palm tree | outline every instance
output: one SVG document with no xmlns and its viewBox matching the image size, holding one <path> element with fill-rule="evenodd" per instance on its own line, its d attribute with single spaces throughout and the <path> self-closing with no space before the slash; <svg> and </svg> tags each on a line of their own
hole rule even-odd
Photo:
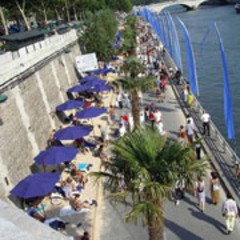
<svg viewBox="0 0 240 240">
<path fill-rule="evenodd" d="M 151 77 L 138 77 L 138 74 L 144 72 L 145 68 L 137 59 L 136 57 L 131 56 L 126 59 L 125 63 L 122 68 L 122 70 L 125 74 L 125 78 L 120 78 L 116 80 L 116 83 L 119 84 L 126 90 L 131 94 L 132 104 L 132 112 L 134 120 L 135 126 L 139 126 L 140 114 L 140 109 L 139 104 L 138 91 L 146 91 L 152 88 L 154 84 L 155 78 Z"/>
<path fill-rule="evenodd" d="M 194 162 L 194 153 L 191 147 L 186 147 L 177 142 L 159 136 L 158 132 L 146 127 L 146 130 L 138 129 L 125 137 L 118 140 L 113 144 L 113 162 L 103 162 L 106 172 L 101 171 L 90 174 L 97 179 L 105 178 L 107 187 L 110 191 L 109 197 L 119 202 L 128 203 L 131 209 L 125 217 L 125 221 L 130 221 L 136 224 L 140 218 L 144 225 L 148 227 L 149 236 L 149 240 L 163 240 L 163 222 L 164 218 L 163 209 L 163 202 L 171 193 L 171 189 L 175 182 L 180 178 L 184 178 L 186 182 L 186 186 L 191 189 L 198 174 L 203 174 L 207 168 L 207 164 L 205 160 Z"/>
<path fill-rule="evenodd" d="M 125 19 L 126 24 L 125 25 L 126 28 L 124 32 L 123 33 L 123 39 L 124 39 L 121 50 L 122 53 L 126 53 L 131 56 L 131 55 L 135 55 L 137 44 L 136 39 L 137 35 L 136 26 L 137 20 L 135 16 L 130 16 Z"/>
</svg>

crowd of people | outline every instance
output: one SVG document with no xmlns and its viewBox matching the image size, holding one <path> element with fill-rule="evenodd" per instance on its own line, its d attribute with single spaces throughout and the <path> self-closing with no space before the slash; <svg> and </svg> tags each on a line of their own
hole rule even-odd
<svg viewBox="0 0 240 240">
<path fill-rule="evenodd" d="M 163 46 L 148 24 L 144 20 L 138 19 L 138 31 L 136 56 L 143 65 L 146 66 L 146 71 L 140 73 L 138 77 L 149 76 L 153 76 L 156 78 L 155 87 L 151 90 L 156 99 L 149 104 L 144 104 L 144 94 L 139 90 L 138 95 L 140 106 L 140 127 L 145 128 L 147 122 L 154 129 L 159 132 L 159 136 L 170 137 L 171 134 L 166 131 L 163 122 L 163 114 L 160 110 L 161 104 L 165 102 L 169 79 L 183 86 L 183 97 L 188 107 L 192 107 L 193 99 L 188 82 L 182 82 L 181 73 L 178 69 L 175 73 L 170 67 L 168 70 L 161 56 L 164 52 Z M 95 142 L 88 142 L 83 138 L 75 140 L 74 145 L 84 154 L 92 150 L 96 156 L 105 161 L 111 161 L 108 149 L 110 137 L 121 138 L 134 130 L 134 121 L 132 112 L 131 95 L 126 89 L 120 89 L 115 94 L 115 99 L 110 104 L 108 110 L 109 118 L 105 125 L 98 123 L 96 127 L 100 130 L 100 135 Z M 58 182 L 51 194 L 51 200 L 53 204 L 58 204 L 59 198 L 69 202 L 72 210 L 79 212 L 85 209 L 90 209 L 95 208 L 98 204 L 96 200 L 82 200 L 81 191 L 85 189 L 88 182 L 88 178 L 87 174 L 92 166 L 88 163 L 83 169 L 79 169 L 78 162 L 74 160 L 65 164 L 65 171 L 68 175 L 65 179 Z M 206 179 L 201 175 L 196 182 L 194 188 L 194 193 L 198 200 L 199 208 L 203 213 L 206 209 L 205 205 L 207 186 L 211 194 L 212 204 L 216 205 L 220 205 L 220 192 L 221 186 L 218 174 L 212 171 L 209 184 L 206 184 Z M 196 162 L 202 158 L 201 143 L 198 131 L 192 117 L 188 114 L 185 125 L 180 125 L 177 139 L 181 144 L 189 145 L 193 144 L 196 154 Z M 235 218 L 237 217 L 238 213 L 236 202 L 228 194 L 228 199 L 223 203 L 222 212 L 226 220 L 228 234 L 233 230 Z M 101 94 L 92 94 L 85 96 L 85 92 L 76 94 L 77 99 L 85 100 L 85 107 L 96 106 L 102 106 L 102 98 Z M 176 205 L 179 205 L 181 200 L 185 198 L 185 183 L 184 179 L 179 179 L 174 186 Z M 36 209 L 39 205 L 35 202 L 30 202 L 29 207 L 28 214 L 41 222 L 47 221 Z M 210 136 L 210 115 L 204 111 L 201 117 L 203 126 L 203 130 L 202 134 Z M 49 136 L 48 147 L 63 145 L 62 143 L 54 138 L 55 129 Z M 63 228 L 68 224 L 57 218 L 55 221 L 48 223 L 55 229 Z M 84 124 L 78 119 L 71 114 L 66 117 L 70 123 L 76 126 Z M 84 232 L 82 236 L 78 236 L 73 239 L 77 240 L 91 240 L 90 236 L 88 232 Z M 122 62 L 114 61 L 114 68 L 118 70 Z"/>
</svg>

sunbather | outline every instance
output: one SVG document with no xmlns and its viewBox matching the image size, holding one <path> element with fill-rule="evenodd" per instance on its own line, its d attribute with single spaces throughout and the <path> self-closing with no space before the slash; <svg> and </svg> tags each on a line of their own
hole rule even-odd
<svg viewBox="0 0 240 240">
<path fill-rule="evenodd" d="M 76 211 L 80 211 L 84 208 L 90 209 L 93 208 L 93 205 L 97 206 L 97 202 L 93 200 L 92 199 L 91 203 L 85 202 L 87 201 L 83 202 L 80 199 L 80 194 L 74 194 L 73 199 L 71 205 L 72 203 L 72 208 Z"/>
</svg>

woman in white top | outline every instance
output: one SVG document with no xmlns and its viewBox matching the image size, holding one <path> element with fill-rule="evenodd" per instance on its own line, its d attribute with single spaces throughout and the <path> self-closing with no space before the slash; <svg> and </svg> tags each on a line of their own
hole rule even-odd
<svg viewBox="0 0 240 240">
<path fill-rule="evenodd" d="M 161 136 L 165 136 L 166 135 L 166 131 L 164 131 L 164 126 L 161 120 L 157 122 L 156 121 L 156 126 L 160 135 Z"/>
<path fill-rule="evenodd" d="M 140 127 L 143 128 L 144 128 L 145 119 L 144 112 L 145 111 L 141 111 L 140 114 Z"/>
<path fill-rule="evenodd" d="M 157 122 L 161 121 L 161 117 L 162 115 L 159 109 L 156 109 L 155 113 L 154 114 L 156 123 Z"/>
<path fill-rule="evenodd" d="M 206 199 L 205 194 L 206 188 L 205 183 L 202 177 L 199 177 L 197 182 L 195 184 L 195 196 L 198 197 L 199 205 L 200 205 L 200 209 L 203 213 L 205 210 L 205 197 Z"/>
<path fill-rule="evenodd" d="M 130 113 L 128 117 L 129 123 L 129 128 L 130 132 L 132 132 L 134 128 L 134 122 L 132 114 Z"/>
</svg>

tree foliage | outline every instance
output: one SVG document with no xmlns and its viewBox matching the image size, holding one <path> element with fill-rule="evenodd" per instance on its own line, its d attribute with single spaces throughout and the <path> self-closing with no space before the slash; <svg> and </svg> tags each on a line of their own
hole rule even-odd
<svg viewBox="0 0 240 240">
<path fill-rule="evenodd" d="M 177 180 L 184 178 L 189 189 L 192 189 L 194 182 L 199 174 L 205 172 L 207 165 L 206 160 L 194 161 L 195 156 L 191 146 L 187 147 L 180 144 L 159 136 L 158 131 L 147 128 L 143 130 L 138 129 L 125 137 L 113 142 L 113 162 L 103 162 L 107 172 L 99 172 L 90 174 L 98 179 L 104 178 L 108 189 L 110 189 L 110 197 L 117 201 L 125 203 L 129 202 L 130 210 L 125 217 L 126 221 L 138 222 L 139 218 L 142 220 L 143 224 L 148 226 L 150 240 L 159 240 L 163 239 L 163 201 L 171 194 L 172 188 Z"/>
<path fill-rule="evenodd" d="M 110 60 L 113 54 L 114 50 L 113 46 L 115 38 L 115 35 L 117 31 L 117 21 L 115 15 L 111 10 L 107 9 L 106 10 L 102 10 L 96 13 L 97 14 L 89 13 L 88 13 L 87 17 L 86 26 L 86 30 L 83 37 L 80 39 L 83 41 L 85 48 L 86 52 L 89 53 L 95 52 L 96 53 L 99 60 L 107 61 Z"/>
</svg>

